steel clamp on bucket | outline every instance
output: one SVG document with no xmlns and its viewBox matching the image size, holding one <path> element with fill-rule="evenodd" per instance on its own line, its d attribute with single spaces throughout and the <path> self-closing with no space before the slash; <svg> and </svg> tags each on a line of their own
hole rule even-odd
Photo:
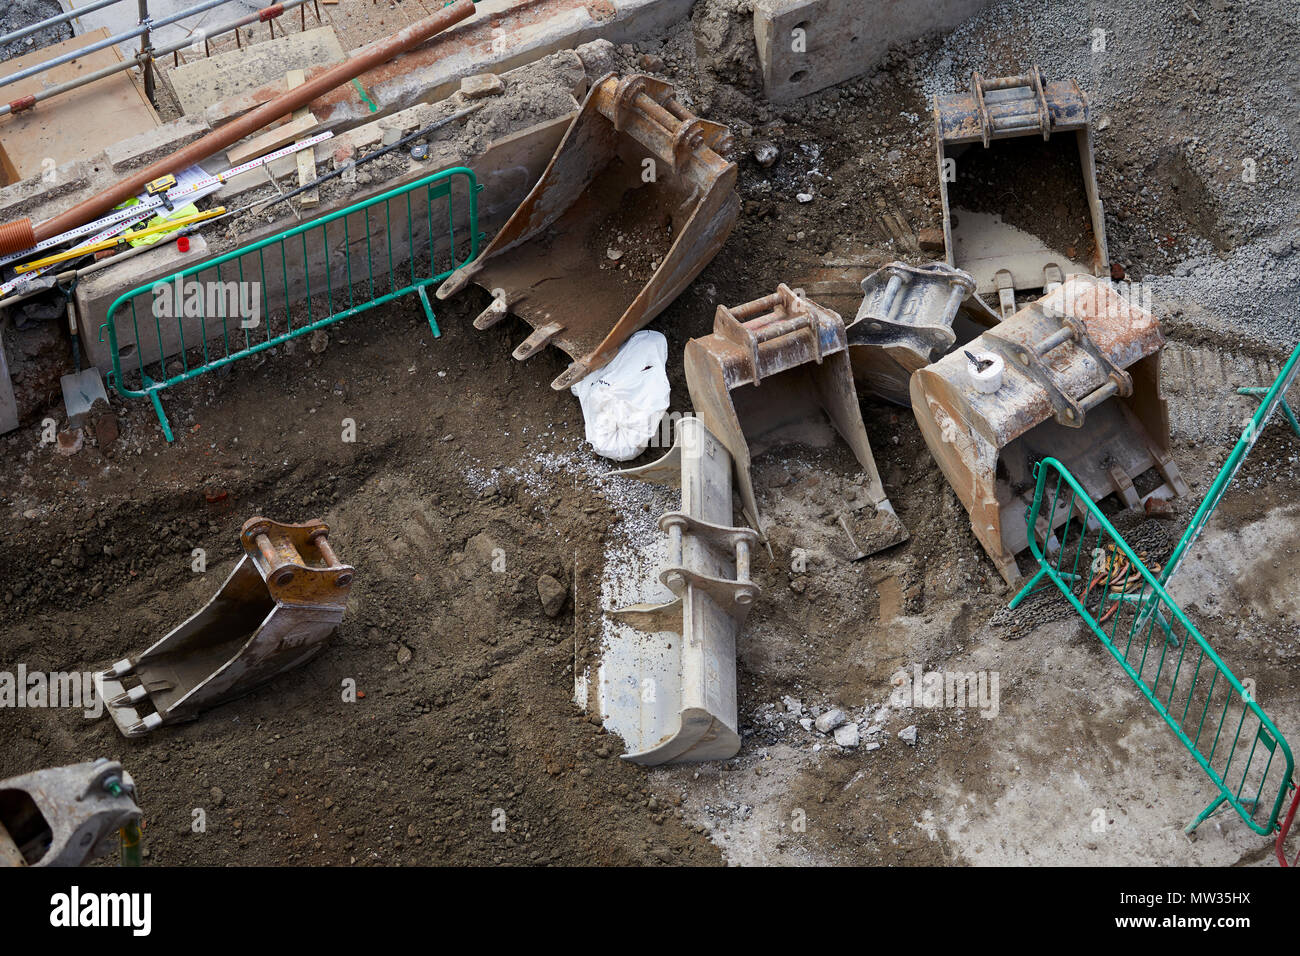
<svg viewBox="0 0 1300 956">
<path fill-rule="evenodd" d="M 631 335 L 654 319 L 709 263 L 732 230 L 739 208 L 736 165 L 725 158 L 733 141 L 728 128 L 694 116 L 676 101 L 671 85 L 638 73 L 621 80 L 609 73 L 592 88 L 539 182 L 480 256 L 445 280 L 436 293 L 443 300 L 473 282 L 493 294 L 494 302 L 475 319 L 475 328 L 485 330 L 513 312 L 535 329 L 512 355 L 524 360 L 554 343 L 574 360 L 551 384 L 562 391 L 608 363 Z"/>
<path fill-rule="evenodd" d="M 737 486 L 746 518 L 759 533 L 764 532 L 751 475 L 751 441 L 796 435 L 813 420 L 826 416 L 853 451 L 866 476 L 865 491 L 873 514 L 866 516 L 871 528 L 860 528 L 857 547 L 866 555 L 906 540 L 909 534 L 897 517 L 884 490 L 866 433 L 851 372 L 844 324 L 840 316 L 781 284 L 775 293 L 734 308 L 718 305 L 713 334 L 688 341 L 683 362 L 694 411 L 734 458 Z"/>
<path fill-rule="evenodd" d="M 681 484 L 681 510 L 661 516 L 658 527 L 667 535 L 667 559 L 658 579 L 676 596 L 668 603 L 635 605 L 609 612 L 647 636 L 636 659 L 642 671 L 611 682 L 614 687 L 630 688 L 607 699 L 603 708 L 630 748 L 622 758 L 646 767 L 672 761 L 703 761 L 729 758 L 739 751 L 736 670 L 736 640 L 760 588 L 750 579 L 750 558 L 758 536 L 749 529 L 732 527 L 731 460 L 725 448 L 695 416 L 678 420 L 675 444 L 668 454 L 653 464 L 611 473 L 667 485 Z M 665 675 L 662 679 L 646 678 L 648 672 Z"/>
<path fill-rule="evenodd" d="M 96 676 L 97 689 L 121 732 L 135 737 L 163 725 L 193 719 L 203 711 L 239 696 L 312 658 L 343 618 L 355 570 L 339 562 L 327 539 L 328 527 L 321 521 L 286 525 L 256 516 L 244 524 L 240 537 L 245 553 L 216 595 L 200 611 L 139 655 L 124 659 Z"/>
<path fill-rule="evenodd" d="M 910 387 L 913 410 L 927 445 L 971 517 L 973 531 L 1008 584 L 1020 577 L 1014 556 L 1029 545 L 1023 516 L 1032 499 L 1035 463 L 1051 456 L 1063 462 L 1095 501 L 1115 492 L 1133 510 L 1144 505 L 1133 483 L 1153 467 L 1166 484 L 1145 496 L 1185 495 L 1189 490 L 1172 458 L 1167 407 L 1159 388 L 1159 357 L 1166 340 L 1154 314 L 1128 302 L 1106 281 L 1078 274 L 956 352 L 913 374 Z M 1039 528 L 1044 542 L 1051 538 L 1051 528 Z M 1064 522 L 1069 515 L 1061 512 L 1054 520 Z"/>
<path fill-rule="evenodd" d="M 910 407 L 909 382 L 912 373 L 997 324 L 999 318 L 976 293 L 972 275 L 939 262 L 916 266 L 895 260 L 866 276 L 861 284 L 864 297 L 853 321 L 846 330 L 854 377 L 859 386 L 892 403 Z"/>
</svg>

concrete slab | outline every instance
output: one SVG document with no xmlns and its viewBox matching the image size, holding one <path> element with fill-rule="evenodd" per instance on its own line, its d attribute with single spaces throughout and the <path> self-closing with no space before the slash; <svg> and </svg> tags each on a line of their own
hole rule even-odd
<svg viewBox="0 0 1300 956">
<path fill-rule="evenodd" d="M 251 91 L 270 84 L 279 83 L 282 89 L 286 71 L 333 65 L 345 59 L 345 53 L 332 27 L 327 26 L 293 33 L 206 58 L 193 60 L 171 69 L 166 75 L 185 114 L 201 114 L 210 105 L 222 99 Z"/>
<path fill-rule="evenodd" d="M 839 83 L 868 71 L 881 61 L 889 48 L 932 31 L 949 31 L 994 0 L 757 0 L 754 9 L 755 36 L 766 95 L 774 102 L 786 102 Z"/>
<path fill-rule="evenodd" d="M 19 420 L 16 401 L 9 372 L 3 341 L 3 334 L 0 332 L 0 435 L 18 428 Z"/>
</svg>

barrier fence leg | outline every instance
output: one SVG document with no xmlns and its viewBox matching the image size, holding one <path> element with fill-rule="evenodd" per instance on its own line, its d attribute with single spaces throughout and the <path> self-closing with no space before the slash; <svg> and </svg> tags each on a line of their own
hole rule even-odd
<svg viewBox="0 0 1300 956">
<path fill-rule="evenodd" d="M 151 388 L 155 384 L 148 376 L 144 376 L 143 384 L 146 389 L 167 442 L 170 443 L 174 441 L 174 436 L 163 408 L 159 396 L 159 389 Z"/>
<path fill-rule="evenodd" d="M 439 338 L 441 334 L 426 291 L 427 287 L 423 285 L 418 287 L 418 293 L 434 337 Z"/>
<path fill-rule="evenodd" d="M 1047 567 L 1042 564 L 1036 573 L 1017 594 L 1008 605 L 1009 609 L 1014 610 L 1034 589 L 1042 577 L 1047 574 Z"/>
<path fill-rule="evenodd" d="M 1300 437 L 1300 423 L 1286 399 L 1282 398 L 1279 405 L 1296 435 Z M 1241 387 L 1237 389 L 1238 394 L 1249 395 L 1260 395 L 1265 394 L 1269 391 L 1269 387 L 1251 386 L 1249 387 Z"/>
</svg>

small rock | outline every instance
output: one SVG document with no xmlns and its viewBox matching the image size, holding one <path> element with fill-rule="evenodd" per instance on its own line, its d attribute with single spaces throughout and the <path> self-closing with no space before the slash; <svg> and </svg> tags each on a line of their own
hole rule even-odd
<svg viewBox="0 0 1300 956">
<path fill-rule="evenodd" d="M 399 646 L 396 659 L 399 665 L 404 665 L 412 661 L 413 653 L 410 648 L 403 644 Z"/>
<path fill-rule="evenodd" d="M 309 339 L 309 350 L 314 354 L 321 354 L 328 348 L 329 342 L 329 338 L 327 332 L 322 328 L 314 330 Z"/>
<path fill-rule="evenodd" d="M 1117 282 L 1123 280 L 1125 277 L 1126 271 L 1123 265 L 1113 261 L 1110 266 L 1110 275 L 1112 280 Z"/>
<path fill-rule="evenodd" d="M 847 723 L 835 729 L 834 734 L 834 739 L 837 745 L 844 748 L 856 748 L 859 744 L 859 733 L 856 723 Z"/>
<path fill-rule="evenodd" d="M 538 579 L 537 588 L 544 612 L 549 617 L 556 617 L 563 609 L 568 596 L 566 587 L 554 577 L 548 574 L 544 574 Z"/>
<path fill-rule="evenodd" d="M 799 719 L 798 724 L 806 731 L 811 731 L 813 727 L 813 722 L 811 718 L 804 717 Z"/>
<path fill-rule="evenodd" d="M 84 435 L 81 428 L 74 428 L 61 431 L 57 434 L 55 448 L 56 452 L 64 456 L 74 455 L 82 449 L 84 442 Z"/>
<path fill-rule="evenodd" d="M 214 807 L 219 807 L 223 805 L 225 801 L 225 795 L 223 790 L 219 787 L 213 786 L 210 791 L 210 798 Z"/>
<path fill-rule="evenodd" d="M 814 197 L 812 193 L 802 192 L 796 195 L 797 201 L 802 204 L 810 203 Z"/>
<path fill-rule="evenodd" d="M 911 725 L 898 732 L 897 737 L 906 743 L 910 746 L 915 746 L 917 741 L 917 726 Z"/>
<path fill-rule="evenodd" d="M 873 741 L 866 744 L 865 743 L 864 750 L 868 752 L 873 751 L 880 748 L 880 743 Z"/>
<path fill-rule="evenodd" d="M 464 77 L 461 82 L 460 92 L 466 98 L 472 100 L 502 94 L 504 90 L 504 84 L 500 77 L 492 73 L 486 73 Z"/>
<path fill-rule="evenodd" d="M 662 57 L 655 54 L 643 53 L 638 60 L 641 70 L 652 73 L 663 73 L 667 67 Z"/>
<path fill-rule="evenodd" d="M 752 153 L 756 162 L 763 168 L 770 168 L 780 159 L 780 149 L 774 144 L 767 141 L 760 141 L 754 145 Z"/>
<path fill-rule="evenodd" d="M 918 243 L 921 250 L 925 252 L 936 253 L 942 253 L 945 248 L 944 234 L 942 229 L 930 227 L 921 230 L 918 234 Z"/>
<path fill-rule="evenodd" d="M 672 852 L 667 847 L 661 846 L 656 846 L 649 851 L 653 857 L 665 863 L 671 863 L 673 860 Z"/>
<path fill-rule="evenodd" d="M 803 706 L 801 702 L 791 696 L 787 695 L 783 697 L 783 702 L 786 708 L 787 713 L 797 717 L 803 713 Z"/>
<path fill-rule="evenodd" d="M 833 708 L 816 718 L 815 723 L 816 729 L 823 733 L 829 733 L 844 723 L 847 719 L 844 713 L 838 708 Z"/>
</svg>

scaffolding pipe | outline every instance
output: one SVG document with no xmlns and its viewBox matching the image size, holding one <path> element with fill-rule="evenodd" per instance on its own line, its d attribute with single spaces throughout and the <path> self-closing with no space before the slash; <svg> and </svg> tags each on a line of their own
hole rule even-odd
<svg viewBox="0 0 1300 956">
<path fill-rule="evenodd" d="M 84 15 L 119 3 L 123 0 L 95 0 L 95 2 L 68 12 L 59 14 L 22 28 L 0 36 L 0 46 L 52 26 L 75 19 Z"/>
<path fill-rule="evenodd" d="M 0 225 L 0 255 L 24 250 L 103 215 L 120 203 L 134 197 L 148 183 L 161 176 L 200 162 L 278 119 L 306 106 L 319 96 L 350 81 L 472 15 L 475 10 L 473 0 L 457 0 L 432 15 L 364 48 L 355 55 L 146 167 L 118 181 L 114 185 L 35 227 L 27 218 Z"/>
<path fill-rule="evenodd" d="M 194 6 L 180 12 L 150 23 L 137 26 L 79 49 L 73 50 L 52 59 L 4 77 L 0 77 L 0 86 L 8 85 L 108 47 L 137 37 L 190 16 L 201 13 L 228 2 L 228 0 L 204 0 Z"/>
<path fill-rule="evenodd" d="M 132 58 L 102 68 L 69 81 L 42 90 L 6 104 L 0 104 L 0 116 L 24 111 L 45 100 L 131 68 L 142 65 L 147 70 L 155 59 L 175 53 L 195 42 L 188 38 L 153 50 L 147 54 L 143 50 Z M 279 16 L 284 12 L 303 5 L 312 0 L 283 0 L 283 2 L 264 8 L 222 25 L 207 32 L 207 37 L 215 37 L 258 22 L 267 21 Z M 148 77 L 146 73 L 146 93 L 150 93 Z"/>
</svg>

